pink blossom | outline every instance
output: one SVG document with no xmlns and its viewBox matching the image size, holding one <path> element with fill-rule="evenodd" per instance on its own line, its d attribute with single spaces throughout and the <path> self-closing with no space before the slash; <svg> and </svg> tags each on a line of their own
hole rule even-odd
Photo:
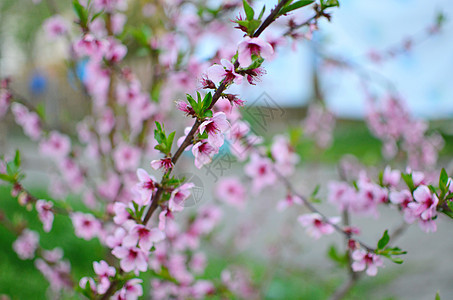
<svg viewBox="0 0 453 300">
<path fill-rule="evenodd" d="M 200 234 L 206 234 L 210 233 L 222 218 L 222 213 L 221 209 L 217 206 L 213 205 L 206 205 L 201 208 L 198 214 L 197 218 L 193 224 L 190 230 Z"/>
<path fill-rule="evenodd" d="M 144 225 L 138 224 L 131 228 L 131 229 L 123 240 L 122 246 L 127 247 L 134 247 L 138 244 L 140 248 L 146 251 L 149 251 L 155 243 L 161 241 L 165 238 L 165 234 L 157 228 L 148 229 Z"/>
<path fill-rule="evenodd" d="M 16 252 L 20 259 L 24 260 L 27 259 L 31 259 L 35 257 L 35 252 L 38 247 L 39 243 L 39 234 L 34 231 L 27 229 L 25 229 L 12 245 L 15 252 Z"/>
<path fill-rule="evenodd" d="M 221 179 L 217 185 L 216 190 L 216 194 L 219 199 L 226 203 L 239 208 L 243 208 L 245 204 L 246 196 L 246 189 L 238 178 L 234 177 L 226 177 Z"/>
<path fill-rule="evenodd" d="M 418 217 L 414 212 L 408 205 L 413 202 L 412 194 L 409 190 L 403 189 L 405 190 L 397 191 L 391 191 L 389 197 L 391 203 L 398 205 L 400 206 L 404 215 L 404 218 L 407 223 L 412 223 L 416 221 Z"/>
<path fill-rule="evenodd" d="M 117 100 L 120 105 L 130 105 L 136 102 L 137 102 L 141 95 L 141 85 L 139 81 L 135 79 L 128 84 L 129 85 L 122 83 L 118 84 L 116 92 L 117 92 Z"/>
<path fill-rule="evenodd" d="M 93 267 L 96 274 L 98 275 L 99 279 L 99 284 L 97 288 L 98 293 L 100 294 L 104 294 L 110 286 L 110 282 L 108 278 L 111 277 L 115 276 L 116 272 L 115 268 L 110 266 L 103 260 L 99 261 L 101 262 L 93 262 Z"/>
<path fill-rule="evenodd" d="M 140 271 L 144 272 L 149 268 L 147 263 L 148 259 L 147 255 L 147 251 L 143 250 L 139 248 L 135 247 L 128 248 L 128 247 L 119 246 L 113 249 L 112 252 L 113 255 L 120 259 L 120 266 L 123 271 L 128 272 L 134 271 L 137 276 Z"/>
<path fill-rule="evenodd" d="M 128 208 L 133 208 L 123 203 L 119 202 L 115 202 L 113 205 L 113 210 L 115 215 L 113 219 L 113 220 L 116 224 L 121 225 L 127 221 L 132 219 L 131 215 L 130 214 L 127 209 Z"/>
<path fill-rule="evenodd" d="M 70 266 L 69 262 L 65 261 L 60 261 L 56 263 L 48 264 L 43 260 L 39 258 L 35 260 L 35 265 L 37 269 L 41 272 L 48 281 L 53 292 L 57 292 L 63 289 L 68 291 L 73 289 L 73 284 L 70 278 Z"/>
<path fill-rule="evenodd" d="M 287 137 L 280 135 L 276 135 L 274 139 L 273 143 L 271 147 L 271 153 L 275 161 L 275 168 L 280 174 L 284 176 L 288 176 L 294 173 L 295 165 L 299 162 L 299 157 L 294 151 L 293 147 L 291 146 Z"/>
<path fill-rule="evenodd" d="M 53 204 L 52 202 L 43 200 L 38 200 L 36 203 L 36 209 L 38 213 L 39 220 L 43 223 L 43 227 L 45 232 L 49 232 L 51 230 L 54 218 L 54 215 L 52 210 Z"/>
<path fill-rule="evenodd" d="M 228 94 L 224 97 L 229 101 L 231 106 L 241 107 L 244 106 L 245 101 L 240 99 L 237 95 L 232 94 Z"/>
<path fill-rule="evenodd" d="M 184 101 L 176 101 L 176 108 L 181 111 L 185 113 L 188 117 L 190 115 L 195 116 L 195 112 L 191 106 Z"/>
<path fill-rule="evenodd" d="M 84 290 L 86 289 L 87 285 L 87 283 L 89 287 L 93 293 L 96 292 L 96 284 L 93 278 L 89 277 L 82 277 L 79 282 L 79 286 Z"/>
<path fill-rule="evenodd" d="M 350 186 L 345 182 L 329 182 L 328 187 L 328 193 L 327 198 L 329 202 L 336 205 L 340 211 L 347 210 L 356 197 L 356 192 L 354 188 Z"/>
<path fill-rule="evenodd" d="M 123 11 L 127 9 L 127 1 L 125 0 L 93 0 L 93 5 L 96 11 L 100 11 L 103 10 L 106 12 L 111 13 L 117 10 Z"/>
<path fill-rule="evenodd" d="M 191 193 L 190 190 L 191 189 L 195 186 L 193 183 L 185 183 L 183 184 L 172 191 L 169 201 L 169 209 L 172 211 L 181 211 L 184 207 L 184 201 L 188 199 Z"/>
<path fill-rule="evenodd" d="M 12 96 L 11 94 L 6 88 L 0 87 L 0 119 L 5 115 L 9 107 Z"/>
<path fill-rule="evenodd" d="M 436 232 L 437 230 L 437 225 L 435 221 L 436 220 L 426 220 L 420 219 L 418 223 L 419 227 L 425 232 L 428 233 L 432 232 Z"/>
<path fill-rule="evenodd" d="M 220 83 L 223 79 L 226 84 L 233 83 L 240 85 L 242 82 L 242 76 L 236 73 L 234 66 L 231 62 L 225 59 L 220 60 L 222 65 L 216 64 L 208 68 L 206 72 L 209 79 L 213 81 L 216 84 Z"/>
<path fill-rule="evenodd" d="M 409 203 L 408 207 L 413 210 L 414 214 L 420 217 L 422 220 L 427 221 L 431 220 L 432 218 L 436 216 L 436 211 L 437 205 L 439 201 L 436 195 L 431 193 L 428 187 L 424 185 L 417 187 L 413 193 L 415 202 Z"/>
<path fill-rule="evenodd" d="M 125 229 L 121 227 L 119 227 L 114 231 L 113 235 L 111 234 L 107 236 L 106 241 L 106 245 L 110 248 L 112 249 L 121 245 L 125 236 L 127 234 Z"/>
<path fill-rule="evenodd" d="M 168 260 L 167 264 L 169 272 L 173 277 L 181 283 L 181 284 L 186 285 L 190 284 L 193 280 L 193 275 L 187 270 L 186 263 L 187 258 L 184 254 L 176 253 L 172 254 L 171 254 Z"/>
<path fill-rule="evenodd" d="M 34 141 L 39 139 L 42 133 L 41 124 L 39 117 L 35 112 L 30 112 L 24 105 L 14 102 L 11 106 L 11 110 L 15 118 L 16 123 L 22 127 L 24 131 L 24 133 Z"/>
<path fill-rule="evenodd" d="M 388 166 L 387 166 L 384 171 L 383 176 L 383 183 L 384 185 L 388 185 L 394 187 L 396 187 L 398 184 L 401 177 L 401 172 L 398 170 L 390 170 L 392 169 Z"/>
<path fill-rule="evenodd" d="M 208 142 L 212 147 L 218 148 L 222 146 L 224 142 L 224 137 L 223 133 L 227 131 L 230 127 L 230 125 L 226 118 L 225 113 L 221 112 L 216 112 L 213 117 L 207 119 L 200 125 L 199 130 L 202 135 L 205 131 L 208 135 Z"/>
<path fill-rule="evenodd" d="M 84 182 L 84 176 L 83 172 L 73 159 L 67 158 L 63 158 L 65 159 L 60 160 L 58 164 L 60 172 L 63 176 L 63 178 L 68 185 L 69 188 L 73 191 L 78 192 L 82 189 Z"/>
<path fill-rule="evenodd" d="M 100 221 L 96 219 L 93 215 L 79 212 L 75 212 L 70 215 L 75 231 L 76 236 L 84 239 L 89 240 L 99 235 L 99 231 L 101 230 L 101 225 Z"/>
<path fill-rule="evenodd" d="M 155 160 L 151 161 L 151 167 L 156 170 L 160 169 L 161 168 L 165 170 L 166 173 L 169 169 L 173 168 L 173 163 L 171 158 L 170 157 L 166 157 L 158 160 Z"/>
<path fill-rule="evenodd" d="M 110 266 L 103 260 L 99 261 L 101 262 L 93 262 L 93 267 L 96 274 L 100 277 L 111 277 L 115 276 L 116 272 L 115 268 Z"/>
<path fill-rule="evenodd" d="M 332 141 L 333 130 L 335 125 L 335 118 L 334 114 L 330 112 L 327 108 L 318 104 L 313 104 L 308 107 L 307 115 L 303 121 L 303 125 L 304 135 L 308 136 L 315 140 L 317 146 L 322 149 L 326 149 L 331 145 Z"/>
<path fill-rule="evenodd" d="M 115 150 L 113 154 L 113 158 L 115 163 L 115 165 L 118 171 L 122 172 L 136 169 L 139 163 L 140 159 L 140 150 L 135 147 L 125 144 L 120 144 Z"/>
<path fill-rule="evenodd" d="M 127 47 L 116 40 L 112 39 L 108 41 L 108 42 L 104 56 L 105 56 L 105 59 L 111 62 L 116 63 L 120 62 L 125 56 L 127 52 Z"/>
<path fill-rule="evenodd" d="M 298 220 L 301 225 L 306 228 L 306 231 L 308 235 L 318 240 L 322 235 L 327 235 L 332 234 L 335 230 L 332 224 L 336 224 L 340 221 L 340 217 L 333 217 L 328 219 L 328 223 L 322 216 L 316 213 L 310 213 L 312 214 L 307 214 L 299 216 Z"/>
<path fill-rule="evenodd" d="M 43 258 L 47 261 L 51 263 L 56 263 L 62 259 L 63 257 L 63 250 L 60 248 L 58 247 L 51 250 L 43 250 L 41 254 Z"/>
<path fill-rule="evenodd" d="M 371 276 L 375 276 L 378 271 L 378 267 L 383 266 L 383 262 L 380 256 L 370 252 L 360 249 L 358 249 L 352 252 L 352 258 L 354 261 L 351 266 L 354 272 L 358 272 L 366 270 L 367 275 Z"/>
<path fill-rule="evenodd" d="M 96 124 L 96 127 L 99 134 L 104 135 L 109 134 L 115 126 L 115 122 L 116 122 L 113 110 L 109 108 L 105 108 L 102 112 L 102 114 L 98 120 Z"/>
<path fill-rule="evenodd" d="M 253 191 L 256 193 L 266 186 L 274 184 L 277 179 L 277 177 L 273 170 L 272 163 L 269 158 L 262 157 L 256 153 L 253 153 L 250 161 L 245 167 L 245 173 L 253 179 Z"/>
<path fill-rule="evenodd" d="M 199 169 L 201 169 L 204 165 L 208 164 L 212 161 L 212 157 L 219 151 L 210 144 L 206 142 L 200 141 L 193 146 L 192 151 L 192 152 L 195 157 L 195 162 L 194 160 L 195 166 Z"/>
<path fill-rule="evenodd" d="M 238 45 L 238 60 L 242 68 L 246 68 L 252 64 L 252 55 L 260 56 L 265 59 L 271 59 L 274 53 L 272 46 L 268 43 L 259 38 L 251 38 L 247 36 Z"/>
<path fill-rule="evenodd" d="M 202 252 L 198 252 L 193 255 L 189 264 L 189 266 L 194 273 L 198 274 L 202 274 L 204 271 L 206 267 L 206 259 L 207 261 L 206 255 Z"/>
<path fill-rule="evenodd" d="M 156 189 L 156 186 L 157 182 L 155 178 L 147 173 L 144 169 L 139 168 L 137 171 L 137 176 L 140 182 L 136 184 L 136 189 L 139 193 L 142 199 L 142 203 L 138 203 L 145 206 L 150 200 L 153 193 Z"/>
<path fill-rule="evenodd" d="M 102 197 L 108 200 L 113 201 L 118 195 L 121 184 L 121 181 L 117 174 L 113 173 L 108 174 L 107 179 L 104 181 L 98 184 L 98 194 Z"/>
<path fill-rule="evenodd" d="M 304 202 L 302 200 L 299 196 L 291 194 L 287 194 L 285 198 L 285 199 L 280 200 L 277 205 L 277 210 L 282 211 L 289 207 L 290 207 L 295 204 L 300 205 Z"/>
<path fill-rule="evenodd" d="M 111 18 L 111 22 L 112 30 L 113 34 L 117 35 L 123 32 L 125 23 L 126 23 L 126 19 L 127 19 L 125 15 L 121 13 L 114 13 Z"/>
<path fill-rule="evenodd" d="M 53 16 L 49 18 L 45 21 L 43 25 L 46 32 L 49 37 L 53 39 L 63 35 L 67 33 L 68 29 L 68 25 L 66 21 L 62 16 L 58 15 L 53 15 Z"/>
<path fill-rule="evenodd" d="M 54 159 L 59 160 L 67 156 L 71 149 L 71 142 L 68 136 L 60 134 L 61 133 L 52 130 L 49 134 L 48 138 L 40 143 L 40 152 L 44 155 L 50 157 Z"/>
<path fill-rule="evenodd" d="M 179 147 L 180 147 L 186 138 L 187 136 L 190 132 L 192 128 L 193 127 L 186 127 L 184 130 L 184 136 L 180 137 L 177 141 L 178 148 Z M 190 150 L 192 147 L 192 145 L 190 145 L 184 150 L 186 151 Z"/>
<path fill-rule="evenodd" d="M 214 295 L 216 290 L 215 291 L 215 287 L 212 282 L 211 282 L 207 280 L 197 280 L 193 285 L 191 289 L 191 293 L 193 298 L 196 299 L 207 299 L 205 298 L 209 296 L 207 295 Z"/>
<path fill-rule="evenodd" d="M 111 299 L 116 300 L 135 300 L 139 297 L 143 295 L 143 289 L 141 285 L 142 281 L 141 279 L 134 278 L 126 282 L 122 289 L 121 289 L 114 294 Z"/>
<path fill-rule="evenodd" d="M 57 292 L 63 289 L 67 291 L 72 290 L 73 284 L 70 278 L 70 266 L 69 262 L 65 261 L 61 261 L 53 264 L 47 264 L 44 260 L 40 259 L 36 259 L 35 264 L 36 268 L 41 272 L 48 281 L 53 292 Z"/>
</svg>

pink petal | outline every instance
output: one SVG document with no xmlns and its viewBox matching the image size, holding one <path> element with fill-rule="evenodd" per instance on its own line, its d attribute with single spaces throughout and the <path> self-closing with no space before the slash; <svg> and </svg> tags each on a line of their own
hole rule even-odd
<svg viewBox="0 0 453 300">
<path fill-rule="evenodd" d="M 217 64 L 212 66 L 207 69 L 206 73 L 209 79 L 213 81 L 213 82 L 217 84 L 224 79 L 226 73 L 223 66 Z"/>
</svg>

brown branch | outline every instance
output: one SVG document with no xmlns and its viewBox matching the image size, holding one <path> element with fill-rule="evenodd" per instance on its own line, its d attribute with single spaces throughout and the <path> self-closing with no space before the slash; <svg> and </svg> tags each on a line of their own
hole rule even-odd
<svg viewBox="0 0 453 300">
<path fill-rule="evenodd" d="M 270 14 L 256 31 L 253 35 L 253 37 L 257 37 L 273 22 L 278 18 L 278 15 L 280 11 L 289 1 L 290 0 L 281 0 L 274 9 L 272 9 Z"/>
<path fill-rule="evenodd" d="M 203 120 L 197 118 L 189 133 L 184 140 L 173 156 L 172 159 L 173 164 L 175 164 L 185 149 L 191 144 L 196 133 L 199 127 Z M 271 12 L 261 25 L 252 36 L 255 37 L 259 37 L 262 32 L 276 19 L 278 14 L 283 6 L 289 2 L 289 0 L 281 0 Z M 152 202 L 145 215 L 142 223 L 146 225 L 149 220 L 154 212 L 157 208 L 162 194 L 162 187 L 159 187 L 154 197 L 152 197 Z M 220 98 L 227 87 L 227 84 L 224 79 L 223 81 L 217 89 L 216 89 L 212 99 L 211 105 L 207 109 L 211 109 Z M 171 168 L 164 174 L 163 179 L 169 176 L 172 170 Z M 234 65 L 235 69 L 239 67 L 239 63 L 237 60 Z"/>
</svg>

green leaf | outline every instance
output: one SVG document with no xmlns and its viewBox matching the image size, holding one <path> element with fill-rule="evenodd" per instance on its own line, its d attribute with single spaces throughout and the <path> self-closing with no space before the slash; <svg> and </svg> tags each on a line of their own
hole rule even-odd
<svg viewBox="0 0 453 300">
<path fill-rule="evenodd" d="M 169 151 L 170 152 L 171 150 L 173 141 L 175 136 L 175 132 L 171 132 L 173 133 L 170 133 L 167 139 L 167 148 Z"/>
<path fill-rule="evenodd" d="M 46 120 L 46 115 L 45 110 L 46 112 L 45 105 L 45 104 L 41 102 L 36 105 L 36 111 L 41 119 L 44 120 Z"/>
<path fill-rule="evenodd" d="M 311 195 L 311 197 L 315 197 L 318 193 L 320 189 L 320 185 L 319 184 L 317 185 L 316 186 Z"/>
<path fill-rule="evenodd" d="M 78 0 L 73 0 L 73 6 L 74 10 L 80 21 L 80 23 L 82 27 L 86 27 L 88 16 L 86 9 L 80 4 Z"/>
<path fill-rule="evenodd" d="M 439 179 L 439 187 L 444 193 L 447 189 L 447 186 L 449 177 L 444 168 L 442 168 Z"/>
<path fill-rule="evenodd" d="M 403 263 L 403 259 L 400 258 L 390 257 L 390 261 L 391 259 L 394 263 L 398 264 L 402 264 Z"/>
<path fill-rule="evenodd" d="M 17 166 L 15 167 L 20 167 L 21 163 L 21 159 L 19 150 L 16 150 L 14 160 L 14 164 Z"/>
<path fill-rule="evenodd" d="M 329 258 L 340 266 L 342 267 L 346 266 L 348 261 L 347 254 L 348 253 L 342 254 L 340 254 L 335 246 L 336 245 L 331 245 L 328 250 L 327 254 Z"/>
<path fill-rule="evenodd" d="M 280 10 L 279 15 L 283 15 L 288 13 L 292 11 L 303 7 L 313 3 L 315 1 L 309 0 L 301 0 L 293 3 L 284 7 Z"/>
<path fill-rule="evenodd" d="M 439 292 L 436 292 L 435 300 L 441 300 Z"/>
<path fill-rule="evenodd" d="M 339 7 L 339 1 L 337 0 L 321 0 L 321 8 L 323 9 L 333 7 Z"/>
<path fill-rule="evenodd" d="M 8 182 L 13 183 L 15 182 L 14 177 L 12 177 L 6 174 L 1 174 L 0 172 L 0 180 L 2 180 Z"/>
<path fill-rule="evenodd" d="M 244 12 L 245 10 L 246 17 L 249 21 L 254 19 L 254 14 L 255 14 L 253 9 L 248 3 L 246 0 L 243 0 Z"/>
<path fill-rule="evenodd" d="M 160 123 L 156 121 L 155 120 L 156 127 L 159 132 L 162 132 L 162 127 Z"/>
<path fill-rule="evenodd" d="M 439 27 L 443 25 L 446 19 L 446 18 L 443 12 L 439 12 L 437 15 L 436 20 L 437 26 L 439 26 Z"/>
<path fill-rule="evenodd" d="M 244 69 L 247 70 L 252 70 L 257 68 L 261 66 L 264 61 L 264 59 L 259 56 L 253 55 L 252 56 L 253 60 L 251 65 L 248 67 Z"/>
<path fill-rule="evenodd" d="M 11 177 L 15 177 L 17 174 L 19 170 L 14 161 L 8 161 L 6 165 L 7 174 Z"/>
<path fill-rule="evenodd" d="M 199 108 L 198 104 L 191 95 L 187 94 L 186 95 L 187 99 L 189 103 L 193 110 L 197 113 L 199 112 Z"/>
<path fill-rule="evenodd" d="M 379 184 L 382 186 L 384 186 L 383 181 L 383 171 L 380 171 L 379 176 Z"/>
<path fill-rule="evenodd" d="M 259 20 L 251 20 L 250 19 L 249 24 L 247 28 L 248 28 L 248 33 L 251 35 L 256 31 L 261 24 L 261 21 Z"/>
<path fill-rule="evenodd" d="M 207 118 L 211 118 L 213 116 L 213 112 L 210 110 L 208 110 L 204 112 L 204 116 L 203 117 Z"/>
<path fill-rule="evenodd" d="M 385 230 L 385 231 L 382 237 L 378 242 L 377 247 L 379 249 L 384 249 L 385 246 L 389 243 L 390 239 L 389 235 L 388 234 L 388 230 Z"/>
<path fill-rule="evenodd" d="M 258 18 L 258 20 L 261 20 L 264 14 L 266 6 L 264 5 L 262 9 Z"/>
<path fill-rule="evenodd" d="M 414 191 L 415 187 L 413 181 L 412 175 L 411 173 L 407 174 L 403 173 L 401 175 L 406 184 L 412 193 Z"/>
<path fill-rule="evenodd" d="M 205 96 L 203 102 L 203 110 L 205 110 L 211 105 L 212 101 L 212 96 L 211 92 L 208 92 Z"/>
<path fill-rule="evenodd" d="M 93 16 L 90 21 L 92 22 L 97 18 L 104 13 L 104 10 L 101 10 L 101 11 L 93 15 Z"/>
</svg>

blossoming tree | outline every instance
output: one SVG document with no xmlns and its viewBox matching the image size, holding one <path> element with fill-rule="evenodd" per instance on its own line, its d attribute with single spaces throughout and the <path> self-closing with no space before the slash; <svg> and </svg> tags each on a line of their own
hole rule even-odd
<svg viewBox="0 0 453 300">
<path fill-rule="evenodd" d="M 95 273 L 78 278 L 71 273 L 71 266 L 60 247 L 49 250 L 42 248 L 38 231 L 0 211 L 0 223 L 17 236 L 12 246 L 20 259 L 31 260 L 48 281 L 54 297 L 63 297 L 75 292 L 89 299 L 136 299 L 141 296 L 154 299 L 201 299 L 213 296 L 224 298 L 260 298 L 261 294 L 246 273 L 226 268 L 215 279 L 204 275 L 208 257 L 199 244 L 213 233 L 221 219 L 224 205 L 243 208 L 246 201 L 256 201 L 264 189 L 284 187 L 286 191 L 270 210 L 277 212 L 292 210 L 298 212 L 298 216 L 289 220 L 296 226 L 302 226 L 308 235 L 316 239 L 336 232 L 345 238 L 345 253 L 334 255 L 349 273 L 349 280 L 332 294 L 333 299 L 343 298 L 363 272 L 374 277 L 387 261 L 402 263 L 401 255 L 407 253 L 392 243 L 397 234 L 386 230 L 375 244 L 362 242 L 361 229 L 349 223 L 351 214 L 378 217 L 380 205 L 397 209 L 406 223 L 417 223 L 424 232 L 436 232 L 436 219 L 442 215 L 453 217 L 453 187 L 446 171 L 436 169 L 437 153 L 443 143 L 439 135 L 427 135 L 427 125 L 411 118 L 400 101 L 393 94 L 379 102 L 369 95 L 370 109 L 367 121 L 372 133 L 382 141 L 390 165 L 394 156 L 408 158 L 404 171 L 389 167 L 376 173 L 342 167 L 342 180 L 326 184 L 328 202 L 338 208 L 339 216 L 328 216 L 317 207 L 318 188 L 309 196 L 303 195 L 291 179 L 300 160 L 295 150 L 298 138 L 288 133 L 277 134 L 270 142 L 254 133 L 249 123 L 242 117 L 240 108 L 247 105 L 247 99 L 230 91 L 233 86 L 253 84 L 266 74 L 263 63 L 273 58 L 288 40 L 306 42 L 318 28 L 318 19 L 330 19 L 339 3 L 335 0 L 279 0 L 271 9 L 254 7 L 246 1 L 226 1 L 208 4 L 203 1 L 157 1 L 145 4 L 122 0 L 73 0 L 73 22 L 62 16 L 54 1 L 35 5 L 48 5 L 53 14 L 42 24 L 49 38 L 67 42 L 67 64 L 88 109 L 73 132 L 61 132 L 47 123 L 45 115 L 13 88 L 14 79 L 3 78 L 0 87 L 0 117 L 10 113 L 25 135 L 38 144 L 39 153 L 55 165 L 47 199 L 38 198 L 22 183 L 27 171 L 21 164 L 21 152 L 5 153 L 0 162 L 0 179 L 10 187 L 11 195 L 27 210 L 36 212 L 45 234 L 52 234 L 55 214 L 70 219 L 77 237 L 86 241 L 98 239 L 105 254 L 103 259 L 91 262 Z M 220 177 L 213 194 L 221 203 L 198 206 L 194 214 L 179 216 L 195 188 L 194 183 L 174 175 L 180 161 L 190 161 L 198 170 L 210 164 L 223 147 L 244 165 L 244 177 Z M 324 105 L 311 106 L 303 123 L 306 138 L 314 139 L 320 150 L 330 146 L 335 119 Z M 195 53 L 203 38 L 219 35 L 223 42 L 209 59 L 200 60 Z M 146 80 L 137 75 L 129 64 L 139 52 L 149 66 Z M 125 16 L 136 4 L 147 21 L 144 26 Z M 324 62 L 331 67 L 347 68 L 352 66 L 330 56 Z M 279 36 L 262 36 L 272 25 L 281 30 Z M 191 124 L 183 130 L 173 121 L 184 117 Z M 292 17 L 300 11 L 310 15 L 300 22 Z M 84 207 L 67 199 L 68 194 L 82 200 Z M 80 76 L 76 67 L 85 64 L 85 76 Z M 143 284 L 150 286 L 150 294 L 144 295 Z M 243 178 L 251 183 L 251 190 L 247 189 Z M 237 17 L 230 22 L 232 13 Z"/>
</svg>

